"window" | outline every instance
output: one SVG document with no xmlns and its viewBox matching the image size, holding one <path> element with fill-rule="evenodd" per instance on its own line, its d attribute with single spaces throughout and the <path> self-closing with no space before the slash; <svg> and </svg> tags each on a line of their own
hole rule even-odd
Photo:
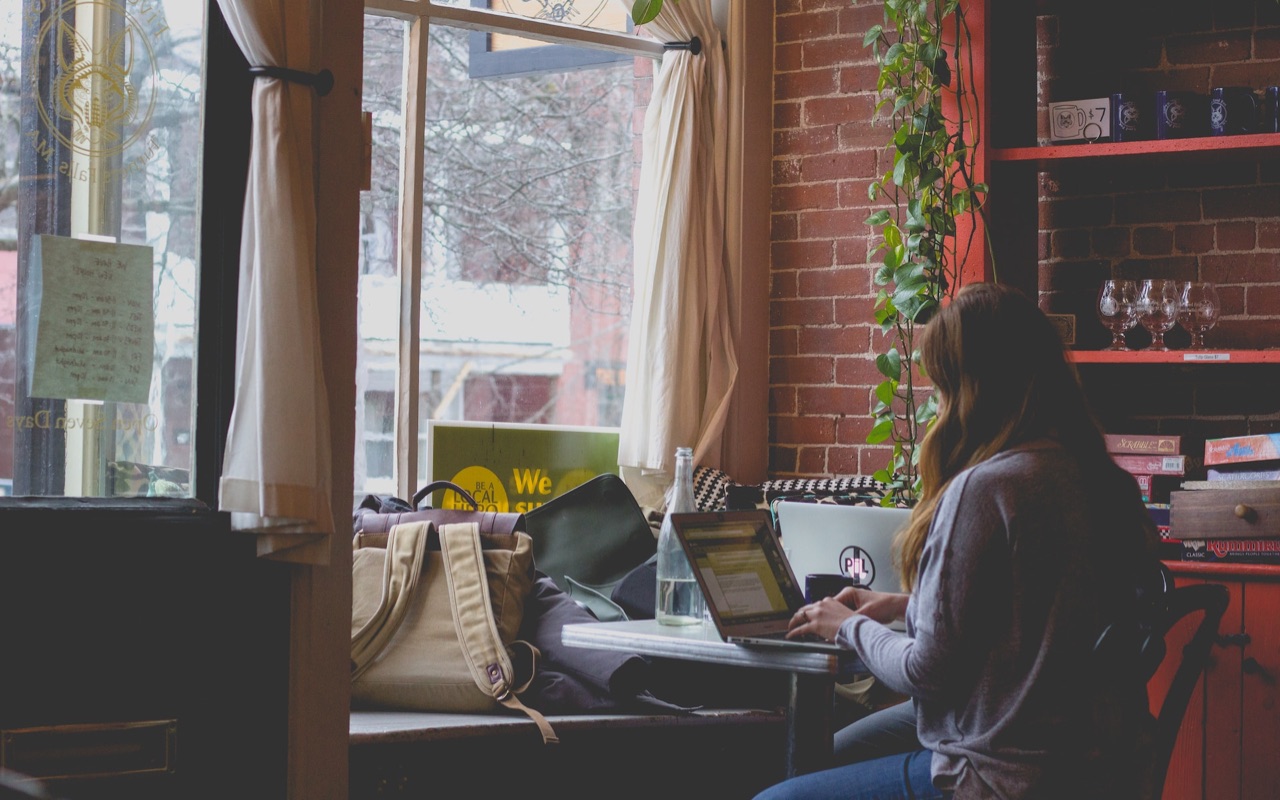
<svg viewBox="0 0 1280 800">
<path fill-rule="evenodd" d="M 631 233 L 640 126 L 654 57 L 662 46 L 625 32 L 627 20 L 613 12 L 610 0 L 540 3 L 501 0 L 456 0 L 448 4 L 366 4 L 364 104 L 373 128 L 371 187 L 362 197 L 358 419 L 366 421 L 356 449 L 356 494 L 410 492 L 426 472 L 424 441 L 430 420 L 615 427 L 620 420 L 631 303 Z M 394 407 L 396 457 L 389 463 L 385 451 L 390 399 L 417 407 Z"/>
<path fill-rule="evenodd" d="M 40 3 L 0 0 L 0 303 L 0 494 L 91 497 L 192 497 L 195 452 L 196 324 L 200 274 L 202 111 L 204 93 L 206 4 L 187 0 L 58 0 Z"/>
</svg>

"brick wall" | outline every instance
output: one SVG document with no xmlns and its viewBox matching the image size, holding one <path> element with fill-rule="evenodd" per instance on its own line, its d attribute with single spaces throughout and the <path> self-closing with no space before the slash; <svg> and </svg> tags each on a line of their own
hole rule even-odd
<svg viewBox="0 0 1280 800">
<path fill-rule="evenodd" d="M 881 148 L 890 130 L 872 120 L 876 66 L 861 40 L 867 28 L 883 19 L 880 5 L 864 0 L 776 0 L 771 312 L 770 472 L 773 476 L 869 474 L 887 463 L 887 449 L 864 444 L 870 425 L 871 389 L 879 380 L 872 360 L 882 341 L 872 322 L 874 293 L 867 184 L 889 164 Z M 1079 346 L 1096 350 L 1109 340 L 1092 311 L 1098 286 L 1106 276 L 1216 280 L 1223 294 L 1224 318 L 1206 338 L 1210 346 L 1251 348 L 1280 345 L 1280 157 L 1165 163 L 1081 164 L 1041 174 L 1040 275 L 1043 308 L 1077 315 Z M 1187 4 L 1040 0 L 1041 103 L 1167 88 L 1206 92 L 1215 85 L 1280 85 L 1280 7 L 1272 0 L 1227 0 Z M 1081 371 L 1107 428 L 1182 433 L 1185 452 L 1195 454 L 1204 437 L 1280 430 L 1280 390 L 1280 367 L 1245 365 L 1217 368 L 1091 366 Z M 1187 343 L 1180 327 L 1168 336 L 1171 346 Z M 1143 345 L 1145 332 L 1130 332 L 1132 344 Z"/>
<path fill-rule="evenodd" d="M 847 0 L 776 0 L 775 11 L 774 145 L 770 333 L 770 474 L 776 477 L 869 474 L 888 463 L 888 449 L 864 444 L 871 425 L 871 388 L 880 381 L 874 365 L 873 338 L 881 339 L 873 323 L 874 288 L 869 253 L 873 229 L 864 223 L 872 208 L 867 198 L 868 183 L 887 168 L 881 149 L 891 132 L 885 123 L 872 125 L 877 70 L 870 52 L 861 47 L 865 30 L 883 20 L 880 4 Z"/>
</svg>

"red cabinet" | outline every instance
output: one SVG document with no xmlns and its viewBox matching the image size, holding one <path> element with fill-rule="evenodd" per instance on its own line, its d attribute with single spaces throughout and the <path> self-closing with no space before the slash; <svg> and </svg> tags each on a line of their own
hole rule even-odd
<svg viewBox="0 0 1280 800">
<path fill-rule="evenodd" d="M 1209 667 L 1192 700 L 1180 732 L 1166 781 L 1164 800 L 1276 800 L 1280 793 L 1280 567 L 1172 564 L 1179 585 L 1197 582 L 1219 583 L 1228 587 L 1232 598 L 1219 629 L 1219 644 L 1214 647 Z M 1193 618 L 1170 633 L 1168 651 L 1175 655 L 1199 622 Z M 1170 663 L 1152 681 L 1151 696 L 1158 703 L 1171 676 Z"/>
</svg>

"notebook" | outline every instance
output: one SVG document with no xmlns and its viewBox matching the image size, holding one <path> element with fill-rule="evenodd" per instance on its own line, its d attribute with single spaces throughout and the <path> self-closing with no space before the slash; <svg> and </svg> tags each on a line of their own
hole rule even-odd
<svg viewBox="0 0 1280 800">
<path fill-rule="evenodd" d="M 803 585 L 806 576 L 812 574 L 843 574 L 852 576 L 857 584 L 876 591 L 898 593 L 903 591 L 897 570 L 892 562 L 892 542 L 895 534 L 908 523 L 911 509 L 859 505 L 782 501 L 775 506 L 778 517 L 778 530 L 793 573 Z M 889 625 L 901 631 L 905 626 L 900 620 Z"/>
<path fill-rule="evenodd" d="M 847 654 L 851 652 L 832 643 L 819 640 L 789 640 L 785 638 L 789 620 L 804 603 L 803 592 L 790 569 L 767 509 L 672 514 L 673 527 L 691 563 L 718 632 L 725 641 L 745 645 L 794 649 L 804 651 Z"/>
</svg>

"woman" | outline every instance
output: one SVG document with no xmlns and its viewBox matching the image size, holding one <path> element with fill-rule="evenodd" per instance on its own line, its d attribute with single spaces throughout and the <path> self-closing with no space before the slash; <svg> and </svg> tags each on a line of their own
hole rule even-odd
<svg viewBox="0 0 1280 800">
<path fill-rule="evenodd" d="M 939 414 L 921 444 L 922 495 L 896 545 L 906 596 L 851 590 L 801 609 L 791 623 L 791 636 L 815 634 L 853 649 L 879 681 L 913 699 L 918 749 L 799 777 L 766 790 L 760 798 L 1126 798 L 1136 797 L 1138 747 L 1149 722 L 1144 687 L 1121 684 L 1090 669 L 1092 646 L 1104 626 L 1137 603 L 1136 581 L 1155 570 L 1153 529 L 1134 479 L 1112 463 L 1056 330 L 1025 295 L 1004 285 L 985 283 L 967 286 L 929 323 L 922 342 L 922 366 L 938 391 Z M 882 623 L 905 613 L 907 634 L 892 631 Z M 900 724 L 912 705 L 887 712 Z"/>
</svg>

